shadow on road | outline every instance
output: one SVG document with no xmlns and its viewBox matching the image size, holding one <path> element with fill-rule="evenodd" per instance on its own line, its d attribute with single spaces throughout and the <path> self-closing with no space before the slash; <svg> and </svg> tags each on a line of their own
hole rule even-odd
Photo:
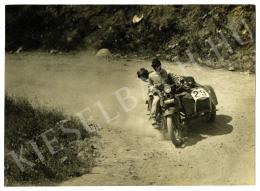
<svg viewBox="0 0 260 191">
<path fill-rule="evenodd" d="M 229 124 L 232 120 L 232 118 L 231 116 L 223 115 L 217 115 L 214 123 L 209 123 L 200 121 L 196 121 L 191 124 L 188 136 L 187 135 L 187 140 L 184 147 L 190 146 L 194 145 L 200 141 L 207 138 L 211 136 L 215 136 L 227 134 L 231 133 L 233 130 L 233 126 Z"/>
</svg>

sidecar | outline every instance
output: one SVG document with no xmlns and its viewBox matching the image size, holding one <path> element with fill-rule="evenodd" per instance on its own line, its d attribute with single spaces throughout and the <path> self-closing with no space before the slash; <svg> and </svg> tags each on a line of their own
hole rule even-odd
<svg viewBox="0 0 260 191">
<path fill-rule="evenodd" d="M 180 96 L 181 113 L 180 113 L 183 118 L 187 120 L 191 120 L 190 119 L 199 117 L 204 116 L 208 122 L 212 122 L 215 120 L 216 116 L 216 107 L 218 103 L 217 97 L 213 88 L 209 85 L 204 85 L 196 84 L 196 86 L 190 89 L 190 91 L 185 93 Z"/>
</svg>

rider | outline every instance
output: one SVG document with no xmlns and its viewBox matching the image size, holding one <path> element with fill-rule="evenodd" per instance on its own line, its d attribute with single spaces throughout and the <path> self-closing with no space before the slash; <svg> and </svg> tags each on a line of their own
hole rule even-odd
<svg viewBox="0 0 260 191">
<path fill-rule="evenodd" d="M 137 77 L 140 79 L 145 82 L 148 82 L 149 75 L 149 71 L 148 70 L 144 68 L 140 68 L 137 72 Z"/>
<path fill-rule="evenodd" d="M 185 85 L 187 81 L 186 78 L 191 78 L 194 80 L 192 77 L 187 77 L 176 75 L 172 73 L 167 73 L 167 71 L 161 67 L 161 61 L 156 58 L 152 60 L 152 66 L 154 70 L 155 71 L 149 72 L 145 68 L 141 68 L 137 73 L 138 78 L 145 82 L 148 82 L 148 97 L 145 101 L 149 104 L 151 100 L 152 104 L 150 111 L 150 116 L 153 121 L 153 125 L 156 125 L 156 120 L 155 120 L 159 105 L 159 95 L 154 93 L 157 88 L 160 88 L 161 85 L 166 84 L 171 84 L 175 86 L 174 90 L 175 89 L 179 90 L 175 93 L 181 92 L 186 90 Z"/>
<path fill-rule="evenodd" d="M 161 67 L 161 63 L 159 59 L 156 58 L 152 60 L 152 62 L 151 66 L 154 70 L 149 76 L 149 88 L 153 91 L 160 87 L 162 85 L 166 83 L 167 83 L 168 75 L 166 70 Z M 154 94 L 153 96 L 153 100 L 152 104 L 151 113 L 152 124 L 155 125 L 156 125 L 156 115 L 158 110 L 159 104 L 159 98 L 158 94 Z"/>
<path fill-rule="evenodd" d="M 168 78 L 168 77 L 167 73 L 165 69 L 161 68 L 161 62 L 157 59 L 153 59 L 152 61 L 152 65 L 151 65 L 153 68 L 155 70 L 149 73 L 145 68 L 138 69 L 140 70 L 137 73 L 138 78 L 142 80 L 143 81 L 148 83 L 148 97 L 146 100 L 148 104 L 150 100 L 152 102 L 150 110 L 151 119 L 153 120 L 153 125 L 156 125 L 156 120 L 155 120 L 158 104 L 159 99 L 158 95 L 154 95 L 154 91 L 161 85 L 165 83 Z"/>
<path fill-rule="evenodd" d="M 148 70 L 144 68 L 140 68 L 137 72 L 137 77 L 142 80 L 145 84 L 146 87 L 147 85 L 147 89 L 148 89 L 146 98 L 145 99 L 147 105 L 148 103 L 148 108 L 149 114 L 147 115 L 150 115 L 151 108 L 152 106 L 153 96 L 152 87 L 149 86 L 149 75 L 152 71 L 149 72 Z"/>
</svg>

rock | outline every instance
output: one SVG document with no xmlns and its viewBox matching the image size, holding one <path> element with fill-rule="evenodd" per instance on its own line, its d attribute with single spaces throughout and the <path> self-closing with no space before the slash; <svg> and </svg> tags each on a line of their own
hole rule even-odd
<svg viewBox="0 0 260 191">
<path fill-rule="evenodd" d="M 251 74 L 250 70 L 248 70 L 244 72 L 244 75 L 250 75 Z"/>
<path fill-rule="evenodd" d="M 229 66 L 228 70 L 231 71 L 235 71 L 235 68 L 233 66 Z"/>
<path fill-rule="evenodd" d="M 17 54 L 18 52 L 18 54 L 22 52 L 23 51 L 23 47 L 19 47 L 16 51 Z"/>
<path fill-rule="evenodd" d="M 143 14 L 139 16 L 138 15 L 134 15 L 134 16 L 132 20 L 133 23 L 135 24 L 140 22 L 143 18 Z"/>
<path fill-rule="evenodd" d="M 97 57 L 110 57 L 111 55 L 111 51 L 110 53 L 109 49 L 103 48 L 99 50 L 98 51 L 96 54 Z"/>
<path fill-rule="evenodd" d="M 200 57 L 198 57 L 197 60 L 200 64 L 203 63 Z"/>
<path fill-rule="evenodd" d="M 54 49 L 52 49 L 51 51 L 50 49 L 50 54 L 55 54 L 59 53 L 59 51 Z"/>
<path fill-rule="evenodd" d="M 247 31 L 245 28 L 242 32 L 243 36 L 244 35 L 248 32 Z"/>
<path fill-rule="evenodd" d="M 168 49 L 173 49 L 178 45 L 176 44 L 169 44 L 168 47 Z"/>
<path fill-rule="evenodd" d="M 65 156 L 61 158 L 60 161 L 62 163 L 66 162 L 68 159 L 68 158 L 69 157 Z"/>
</svg>

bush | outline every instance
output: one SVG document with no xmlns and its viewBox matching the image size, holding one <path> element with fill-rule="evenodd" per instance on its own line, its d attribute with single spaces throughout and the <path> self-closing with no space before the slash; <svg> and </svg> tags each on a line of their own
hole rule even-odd
<svg viewBox="0 0 260 191">
<path fill-rule="evenodd" d="M 94 157 L 96 150 L 92 148 L 92 135 L 85 130 L 81 122 L 77 118 L 69 117 L 68 121 L 62 126 L 71 132 L 65 131 L 61 128 L 61 121 L 67 118 L 61 111 L 55 110 L 48 110 L 42 106 L 35 107 L 25 98 L 9 97 L 11 96 L 6 95 L 5 100 L 5 185 L 49 185 L 63 180 L 71 176 L 78 176 L 89 171 L 94 164 Z M 18 166 L 10 153 L 15 152 L 19 158 L 19 155 L 22 149 L 22 157 L 36 165 L 32 167 L 24 163 L 23 162 L 24 170 L 23 172 Z M 63 147 L 63 149 L 52 155 L 42 137 L 43 133 L 46 133 L 48 140 L 57 139 L 57 142 L 51 144 L 56 151 Z M 40 160 L 39 154 L 37 155 L 31 144 L 28 144 L 28 141 L 34 141 L 36 144 L 44 160 Z M 84 159 L 78 157 L 78 153 L 84 153 Z"/>
<path fill-rule="evenodd" d="M 82 39 L 85 35 L 88 29 L 88 22 L 78 10 L 79 7 L 75 6 L 68 6 L 54 5 L 50 6 L 44 5 L 7 5 L 6 8 L 6 51 L 15 50 L 19 47 L 29 50 L 42 48 L 45 49 L 57 49 L 61 50 L 66 51 L 78 48 L 82 44 Z"/>
<path fill-rule="evenodd" d="M 189 57 L 186 52 L 186 49 L 197 55 L 193 58 L 197 61 L 202 60 L 217 61 L 217 57 L 211 49 L 211 45 L 206 41 L 210 38 L 213 42 L 217 44 L 222 40 L 221 33 L 234 51 L 231 54 L 229 48 L 224 44 L 218 48 L 224 59 L 229 60 L 244 54 L 249 55 L 250 59 L 246 60 L 247 63 L 251 61 L 250 67 L 244 66 L 237 69 L 254 71 L 255 62 L 251 63 L 255 58 L 255 28 L 256 24 L 255 19 L 255 5 L 189 5 L 185 6 L 175 5 L 82 5 L 78 6 L 74 5 L 43 5 L 39 6 L 33 5 L 11 6 L 6 6 L 6 50 L 17 50 L 20 46 L 24 49 L 52 49 L 64 51 L 86 48 L 93 48 L 97 50 L 101 48 L 108 48 L 112 53 L 127 54 L 135 54 L 141 56 L 151 56 L 158 55 L 162 58 L 173 61 L 178 56 L 181 62 L 185 62 L 189 61 Z M 251 39 L 250 43 L 242 46 L 234 37 L 234 33 L 229 26 L 234 26 L 241 39 L 246 41 Z M 134 15 L 143 15 L 143 19 L 138 23 L 132 23 Z M 251 32 L 247 30 L 242 21 L 246 22 Z M 204 61 L 199 62 L 205 65 Z M 241 58 L 236 61 L 240 62 Z"/>
</svg>

